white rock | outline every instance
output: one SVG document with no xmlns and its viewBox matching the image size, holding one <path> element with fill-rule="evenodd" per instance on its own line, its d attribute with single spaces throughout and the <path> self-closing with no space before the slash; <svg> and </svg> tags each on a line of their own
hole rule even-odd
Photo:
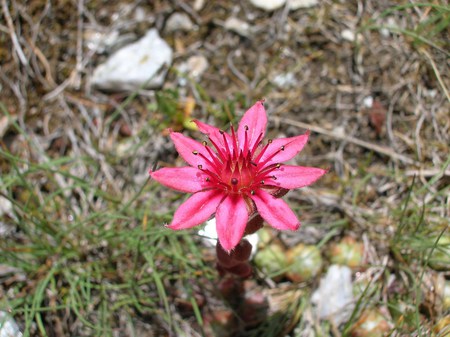
<svg viewBox="0 0 450 337">
<path fill-rule="evenodd" d="M 390 37 L 392 31 L 394 30 L 394 31 L 398 29 L 399 28 L 395 18 L 391 17 L 388 17 L 386 21 L 386 22 L 381 23 L 380 26 L 384 28 L 382 28 L 380 29 L 380 33 L 382 36 L 387 38 Z"/>
<path fill-rule="evenodd" d="M 345 40 L 352 42 L 356 41 L 355 40 L 355 34 L 352 30 L 348 29 L 344 29 L 341 33 L 341 37 Z"/>
<path fill-rule="evenodd" d="M 206 223 L 205 227 L 199 230 L 198 232 L 199 234 L 203 239 L 206 245 L 211 246 L 215 246 L 217 242 L 218 238 L 216 230 L 216 220 L 217 219 L 213 218 L 209 220 Z"/>
<path fill-rule="evenodd" d="M 209 66 L 208 60 L 202 55 L 195 55 L 190 57 L 187 61 L 187 68 L 190 76 L 196 79 L 200 78 L 202 74 L 206 71 Z"/>
<path fill-rule="evenodd" d="M 5 214 L 14 218 L 13 205 L 10 201 L 2 196 L 0 196 L 0 216 L 1 218 Z M 13 226 L 11 226 L 7 224 L 2 221 L 0 221 L 0 239 L 4 236 L 5 236 L 14 230 Z"/>
<path fill-rule="evenodd" d="M 286 2 L 286 0 L 250 0 L 251 4 L 258 8 L 262 9 L 266 11 L 273 11 L 277 9 L 282 7 Z"/>
<path fill-rule="evenodd" d="M 20 331 L 18 326 L 13 318 L 7 313 L 3 311 L 0 311 L 0 337 L 22 337 L 23 335 Z"/>
<path fill-rule="evenodd" d="M 202 10 L 205 4 L 205 0 L 195 0 L 193 7 L 193 8 L 195 11 L 199 11 Z"/>
<path fill-rule="evenodd" d="M 338 326 L 348 320 L 353 310 L 354 306 L 351 275 L 352 273 L 350 268 L 346 266 L 335 265 L 331 265 L 328 270 L 327 274 L 320 281 L 319 287 L 313 294 L 311 300 L 315 307 L 316 312 L 319 318 L 329 320 Z"/>
<path fill-rule="evenodd" d="M 176 12 L 177 13 L 172 14 L 167 21 L 165 30 L 168 32 L 181 31 L 190 31 L 194 29 L 194 25 L 188 15 L 184 13 L 180 13 Z"/>
<path fill-rule="evenodd" d="M 290 73 L 285 73 L 277 74 L 272 80 L 272 81 L 277 87 L 282 88 L 286 88 L 293 87 L 297 82 L 293 73 L 289 72 Z"/>
<path fill-rule="evenodd" d="M 372 108 L 374 100 L 375 99 L 371 96 L 366 96 L 363 100 L 363 106 L 366 108 Z"/>
<path fill-rule="evenodd" d="M 317 0 L 288 0 L 288 5 L 290 10 L 296 10 L 302 8 L 307 8 L 312 7 L 318 4 L 320 2 Z"/>
<path fill-rule="evenodd" d="M 172 49 L 159 35 L 156 29 L 152 29 L 147 32 L 145 36 L 136 42 L 122 48 L 109 57 L 106 62 L 98 66 L 94 71 L 91 81 L 92 85 L 100 89 L 112 91 L 119 91 L 123 90 L 134 91 L 144 86 L 146 88 L 157 88 L 162 86 L 167 70 L 163 68 L 172 64 Z"/>
<path fill-rule="evenodd" d="M 224 22 L 224 27 L 228 30 L 232 31 L 242 36 L 247 37 L 249 36 L 250 32 L 250 25 L 246 22 L 234 17 L 230 17 Z"/>
<path fill-rule="evenodd" d="M 131 138 L 120 143 L 115 146 L 115 152 L 118 158 L 124 158 L 128 156 L 132 153 L 133 146 L 135 145 L 133 142 L 132 138 Z"/>
<path fill-rule="evenodd" d="M 216 246 L 217 241 L 218 237 L 216 229 L 216 219 L 212 218 L 206 222 L 206 226 L 198 231 L 199 234 L 203 239 L 206 245 L 211 246 Z M 253 257 L 257 250 L 257 246 L 259 241 L 259 237 L 257 233 L 253 233 L 244 237 L 247 239 L 253 247 L 251 255 Z"/>
<path fill-rule="evenodd" d="M 144 20 L 148 19 L 148 15 L 145 10 L 141 7 L 137 7 L 134 14 L 134 19 L 139 22 L 146 21 Z"/>
</svg>

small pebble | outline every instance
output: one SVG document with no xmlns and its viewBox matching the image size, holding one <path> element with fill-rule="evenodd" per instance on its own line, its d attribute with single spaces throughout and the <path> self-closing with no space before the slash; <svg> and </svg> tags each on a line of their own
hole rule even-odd
<svg viewBox="0 0 450 337">
<path fill-rule="evenodd" d="M 260 9 L 270 12 L 282 7 L 286 2 L 286 0 L 250 0 L 251 4 Z"/>
<path fill-rule="evenodd" d="M 203 73 L 208 69 L 209 65 L 208 60 L 202 55 L 195 55 L 190 57 L 187 61 L 187 65 L 188 71 L 190 76 L 196 79 L 200 78 Z"/>
<path fill-rule="evenodd" d="M 183 31 L 187 32 L 193 30 L 195 27 L 190 18 L 187 14 L 183 13 L 175 13 L 171 15 L 167 21 L 165 30 L 167 31 L 165 32 Z"/>
<path fill-rule="evenodd" d="M 229 17 L 225 22 L 224 26 L 226 29 L 245 37 L 248 37 L 250 33 L 250 25 L 246 22 L 234 17 Z"/>
<path fill-rule="evenodd" d="M 288 0 L 288 5 L 290 10 L 296 10 L 302 8 L 309 8 L 314 6 L 318 4 L 320 2 L 317 0 Z"/>
<path fill-rule="evenodd" d="M 316 307 L 316 311 L 320 319 L 326 319 L 332 322 L 337 326 L 347 321 L 353 310 L 353 302 L 352 273 L 350 268 L 346 266 L 331 265 L 328 270 L 327 274 L 320 281 L 319 287 L 313 294 L 311 300 Z"/>
</svg>

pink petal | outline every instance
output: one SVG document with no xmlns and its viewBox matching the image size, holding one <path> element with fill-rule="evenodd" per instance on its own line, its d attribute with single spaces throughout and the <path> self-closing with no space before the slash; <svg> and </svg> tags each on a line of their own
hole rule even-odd
<svg viewBox="0 0 450 337">
<path fill-rule="evenodd" d="M 207 176 L 201 171 L 197 168 L 193 167 L 182 167 L 178 168 L 163 168 L 153 172 L 149 172 L 150 176 L 155 180 L 164 185 L 170 188 L 183 192 L 192 193 L 197 192 L 203 189 L 208 184 L 205 180 Z"/>
<path fill-rule="evenodd" d="M 326 173 L 328 171 L 323 169 L 312 167 L 308 167 L 285 165 L 281 165 L 280 168 L 275 170 L 271 172 L 271 175 L 275 176 L 277 180 L 271 179 L 267 182 L 268 185 L 272 185 L 287 189 L 291 189 L 300 188 L 312 184 Z"/>
<path fill-rule="evenodd" d="M 182 204 L 179 207 L 175 213 L 172 222 L 167 227 L 174 230 L 187 229 L 198 225 L 209 219 L 216 210 L 223 197 L 222 193 L 221 193 L 216 190 L 207 190 L 209 191 L 199 192 L 194 194 Z"/>
<path fill-rule="evenodd" d="M 236 195 L 228 195 L 219 206 L 216 212 L 216 227 L 220 244 L 227 251 L 231 250 L 239 243 L 243 236 L 248 218 L 248 212 L 243 197 Z"/>
<path fill-rule="evenodd" d="M 232 142 L 231 138 L 229 134 L 225 132 L 221 132 L 221 130 L 220 129 L 205 123 L 201 122 L 197 120 L 194 120 L 194 122 L 202 133 L 208 135 L 209 138 L 223 149 L 225 148 L 224 137 L 229 145 L 230 149 L 232 145 Z"/>
<path fill-rule="evenodd" d="M 247 111 L 242 118 L 239 124 L 238 133 L 237 131 L 239 145 L 240 149 L 244 149 L 245 139 L 245 134 L 247 133 L 248 142 L 248 146 L 251 150 L 261 134 L 264 136 L 266 128 L 267 122 L 267 117 L 265 109 L 262 101 L 258 101 L 249 109 Z M 246 131 L 246 127 L 248 127 L 248 131 Z"/>
<path fill-rule="evenodd" d="M 171 132 L 170 136 L 175 145 L 177 151 L 184 160 L 193 167 L 197 167 L 201 164 L 203 168 L 207 168 L 211 166 L 211 163 L 207 160 L 211 160 L 209 153 L 205 150 L 205 146 L 201 143 L 183 135 L 183 134 L 176 132 Z M 195 155 L 196 151 L 198 153 L 202 153 L 207 159 L 199 155 L 200 154 Z"/>
<path fill-rule="evenodd" d="M 254 195 L 251 195 L 252 200 L 255 202 L 258 213 L 274 228 L 281 230 L 297 230 L 300 225 L 299 221 L 294 213 L 290 208 L 287 203 L 280 199 L 275 198 L 266 192 L 261 190 L 257 190 Z"/>
<path fill-rule="evenodd" d="M 274 139 L 271 144 L 269 144 L 267 148 L 261 157 L 258 163 L 264 163 L 266 160 L 265 166 L 276 163 L 281 163 L 291 159 L 297 155 L 303 148 L 306 144 L 308 140 L 310 132 L 308 130 L 305 134 L 294 137 Z"/>
</svg>

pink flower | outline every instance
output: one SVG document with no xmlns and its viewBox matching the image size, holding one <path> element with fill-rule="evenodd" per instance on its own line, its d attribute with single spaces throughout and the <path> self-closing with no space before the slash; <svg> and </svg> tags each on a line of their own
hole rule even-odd
<svg viewBox="0 0 450 337">
<path fill-rule="evenodd" d="M 273 227 L 280 230 L 296 230 L 301 225 L 295 214 L 284 201 L 273 196 L 284 189 L 288 190 L 310 185 L 327 172 L 320 168 L 286 165 L 282 163 L 292 158 L 302 150 L 308 139 L 309 133 L 295 137 L 270 140 L 263 146 L 262 142 L 267 124 L 267 116 L 263 105 L 263 101 L 259 101 L 246 112 L 240 122 L 237 132 L 231 126 L 231 134 L 199 121 L 195 121 L 200 131 L 208 136 L 209 142 L 200 143 L 177 132 L 171 132 L 170 136 L 179 154 L 190 166 L 175 168 L 163 168 L 150 173 L 151 177 L 165 186 L 182 192 L 193 193 L 177 210 L 171 223 L 168 227 L 175 230 L 186 229 L 199 225 L 215 214 L 219 242 L 226 251 L 231 251 L 242 239 L 249 217 L 255 210 Z"/>
</svg>

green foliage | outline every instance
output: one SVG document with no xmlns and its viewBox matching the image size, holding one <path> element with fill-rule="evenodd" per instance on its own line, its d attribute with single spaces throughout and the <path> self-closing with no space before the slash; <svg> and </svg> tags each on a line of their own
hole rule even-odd
<svg viewBox="0 0 450 337">
<path fill-rule="evenodd" d="M 74 174 L 74 167 L 86 167 L 93 180 L 100 170 L 101 163 L 89 157 L 74 158 L 69 156 L 39 161 L 28 159 L 3 147 L 0 151 L 0 166 L 8 168 L 2 172 L 0 183 L 1 203 L 11 202 L 12 209 L 0 220 L 15 231 L 5 239 L 0 240 L 0 264 L 13 267 L 17 275 L 22 275 L 23 279 L 14 280 L 9 296 L 1 297 L 0 307 L 8 308 L 14 316 L 24 318 L 23 336 L 35 335 L 48 336 L 58 322 L 49 322 L 49 317 L 62 317 L 68 314 L 71 318 L 79 321 L 84 331 L 93 336 L 112 336 L 117 323 L 117 317 L 125 315 L 159 317 L 176 331 L 181 329 L 172 318 L 174 311 L 169 306 L 168 294 L 176 281 L 186 289 L 187 301 L 195 303 L 191 283 L 200 278 L 209 279 L 212 271 L 211 266 L 204 265 L 202 252 L 197 247 L 196 238 L 190 235 L 165 229 L 163 224 L 169 220 L 173 210 L 169 209 L 166 213 L 148 212 L 161 202 L 156 197 L 158 186 L 147 182 L 140 186 L 130 184 L 121 191 L 115 191 L 104 184 L 96 185 L 87 179 Z M 27 146 L 33 147 L 33 143 L 19 126 L 15 125 L 16 131 L 28 139 Z"/>
</svg>

